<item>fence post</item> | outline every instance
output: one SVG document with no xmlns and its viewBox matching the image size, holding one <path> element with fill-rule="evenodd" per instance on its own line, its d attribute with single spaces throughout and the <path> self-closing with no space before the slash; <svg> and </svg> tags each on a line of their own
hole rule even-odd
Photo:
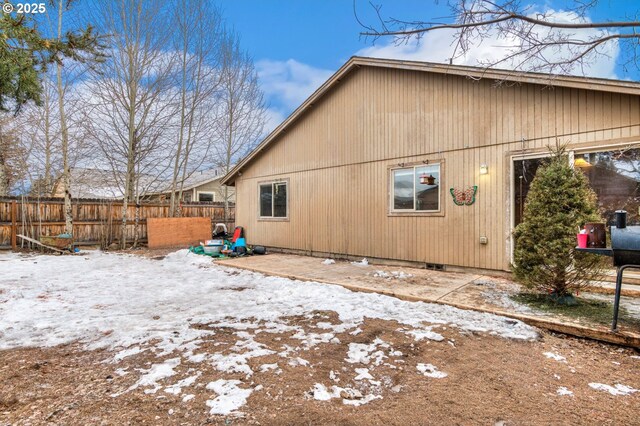
<svg viewBox="0 0 640 426">
<path fill-rule="evenodd" d="M 15 251 L 17 250 L 17 201 L 13 199 L 11 207 L 11 242 L 12 250 Z"/>
</svg>

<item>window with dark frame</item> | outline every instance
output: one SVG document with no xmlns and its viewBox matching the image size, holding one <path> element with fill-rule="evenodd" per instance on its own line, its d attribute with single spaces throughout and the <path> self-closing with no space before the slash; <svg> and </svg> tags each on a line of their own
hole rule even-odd
<svg viewBox="0 0 640 426">
<path fill-rule="evenodd" d="M 212 193 L 204 193 L 200 192 L 199 194 L 198 192 L 198 201 L 201 202 L 213 202 L 214 200 L 214 194 Z"/>
<path fill-rule="evenodd" d="M 260 217 L 271 218 L 287 218 L 287 182 L 271 182 L 273 183 L 260 184 L 259 189 Z"/>
<path fill-rule="evenodd" d="M 392 184 L 392 193 L 391 208 L 392 212 L 435 212 L 440 211 L 440 164 L 430 164 L 391 170 Z"/>
</svg>

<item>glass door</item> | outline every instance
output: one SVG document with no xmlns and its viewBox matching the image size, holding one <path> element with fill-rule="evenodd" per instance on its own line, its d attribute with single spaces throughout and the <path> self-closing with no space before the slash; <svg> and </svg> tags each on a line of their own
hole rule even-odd
<svg viewBox="0 0 640 426">
<path fill-rule="evenodd" d="M 527 158 L 523 159 L 514 160 L 513 167 L 514 172 L 513 175 L 514 201 L 513 199 L 514 217 L 513 228 L 521 223 L 522 219 L 527 195 L 534 177 L 539 166 L 542 164 L 543 158 Z"/>
<path fill-rule="evenodd" d="M 615 211 L 622 209 L 628 211 L 628 222 L 631 226 L 640 224 L 640 149 L 633 148 L 599 152 L 575 152 L 574 157 L 574 166 L 585 174 L 597 196 L 600 209 L 600 213 L 609 225 L 613 224 Z"/>
<path fill-rule="evenodd" d="M 613 223 L 615 210 L 625 209 L 628 213 L 628 224 L 633 225 L 640 225 L 640 148 L 625 148 L 608 151 L 576 151 L 570 152 L 569 158 L 573 160 L 573 166 L 583 172 L 597 195 L 600 213 L 609 225 Z M 519 224 L 522 220 L 527 195 L 538 168 L 543 163 L 544 157 L 513 159 L 513 228 Z"/>
</svg>

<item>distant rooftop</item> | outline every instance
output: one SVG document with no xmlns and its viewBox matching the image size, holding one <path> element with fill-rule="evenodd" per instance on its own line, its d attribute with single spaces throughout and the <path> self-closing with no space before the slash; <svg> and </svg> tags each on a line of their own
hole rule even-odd
<svg viewBox="0 0 640 426">
<path fill-rule="evenodd" d="M 73 198 L 110 199 L 119 199 L 123 198 L 124 190 L 124 174 L 120 173 L 116 174 L 111 170 L 107 170 L 95 168 L 71 168 L 71 193 Z M 205 170 L 193 172 L 184 182 L 183 190 L 189 190 L 212 181 L 221 179 L 224 175 L 224 168 L 214 168 Z M 160 180 L 152 176 L 145 175 L 140 177 L 140 183 L 142 195 L 149 195 L 169 192 L 171 188 L 171 179 L 165 180 Z"/>
</svg>

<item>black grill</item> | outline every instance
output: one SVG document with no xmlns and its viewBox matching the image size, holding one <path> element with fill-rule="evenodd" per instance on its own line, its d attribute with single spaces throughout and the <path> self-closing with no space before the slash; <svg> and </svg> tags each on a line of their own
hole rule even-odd
<svg viewBox="0 0 640 426">
<path fill-rule="evenodd" d="M 612 331 L 617 330 L 617 324 L 622 281 L 624 270 L 628 268 L 636 268 L 640 269 L 640 226 L 627 226 L 627 211 L 616 211 L 616 226 L 611 228 L 611 248 L 581 248 L 575 247 L 577 251 L 609 256 L 613 257 L 613 264 L 617 269 L 616 286 L 614 304 L 614 310 L 612 326 Z"/>
<path fill-rule="evenodd" d="M 616 227 L 612 227 L 611 232 L 611 240 L 613 255 L 614 266 L 635 265 L 640 265 L 640 226 L 626 226 L 626 211 L 618 211 L 616 214 Z"/>
</svg>

